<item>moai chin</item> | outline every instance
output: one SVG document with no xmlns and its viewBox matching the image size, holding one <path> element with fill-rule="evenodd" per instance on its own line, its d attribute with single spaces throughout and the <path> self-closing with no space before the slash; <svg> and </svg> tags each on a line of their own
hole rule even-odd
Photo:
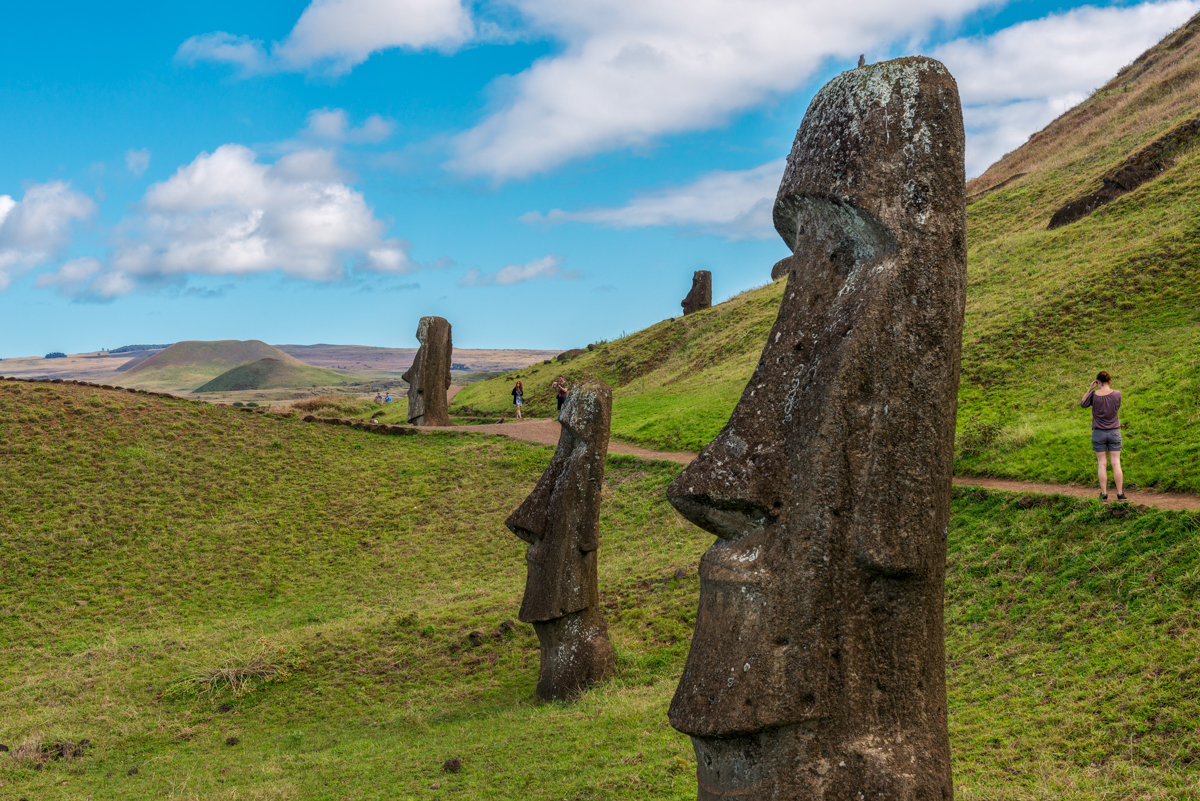
<svg viewBox="0 0 1200 801">
<path fill-rule="evenodd" d="M 711 307 L 712 287 L 712 277 L 710 271 L 700 270 L 694 272 L 692 286 L 688 294 L 681 303 L 684 316 Z"/>
<path fill-rule="evenodd" d="M 576 698 L 587 687 L 609 676 L 615 668 L 615 659 L 599 604 L 597 574 L 600 506 L 610 429 L 612 392 L 606 383 L 590 380 L 571 388 L 560 415 L 561 435 L 554 457 L 529 496 L 505 521 L 507 528 L 530 545 L 526 552 L 527 584 L 518 619 L 534 624 L 541 647 L 541 663 L 536 695 L 545 701 Z"/>
<path fill-rule="evenodd" d="M 409 384 L 407 418 L 415 426 L 449 426 L 450 422 L 446 395 L 451 383 L 450 368 L 453 349 L 450 323 L 442 317 L 428 316 L 420 319 L 416 334 L 417 339 L 421 343 L 411 367 L 401 377 Z"/>
<path fill-rule="evenodd" d="M 813 99 L 797 135 L 774 207 L 775 227 L 795 255 L 779 313 L 752 378 L 725 428 L 669 486 L 668 499 L 686 518 L 719 537 L 700 562 L 701 592 L 692 648 L 670 709 L 670 723 L 692 737 L 697 759 L 699 799 L 916 800 L 952 798 L 944 671 L 943 594 L 952 473 L 953 441 L 965 296 L 966 234 L 963 130 L 956 82 L 941 63 L 917 56 L 864 67 L 831 80 Z"/>
</svg>

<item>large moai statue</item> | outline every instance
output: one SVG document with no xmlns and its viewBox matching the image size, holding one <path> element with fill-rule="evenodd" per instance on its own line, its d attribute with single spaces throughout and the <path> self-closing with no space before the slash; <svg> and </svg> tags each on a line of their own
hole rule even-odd
<svg viewBox="0 0 1200 801">
<path fill-rule="evenodd" d="M 712 276 L 710 271 L 700 270 L 694 272 L 691 290 L 681 303 L 685 316 L 694 312 L 710 308 L 712 293 Z"/>
<path fill-rule="evenodd" d="M 607 383 L 590 380 L 572 387 L 560 414 L 561 433 L 556 452 L 531 494 L 505 521 L 508 528 L 526 543 L 527 583 L 518 619 L 533 624 L 541 645 L 541 663 L 536 695 L 543 700 L 573 699 L 591 685 L 609 676 L 615 667 L 615 658 L 599 603 L 597 568 L 600 507 L 610 429 L 612 394 Z"/>
<path fill-rule="evenodd" d="M 700 798 L 923 801 L 952 799 L 943 644 L 943 590 L 950 504 L 954 429 L 965 299 L 966 240 L 964 138 L 957 84 L 941 63 L 916 56 L 864 67 L 831 80 L 814 98 L 798 132 L 774 206 L 774 226 L 794 253 L 793 270 L 758 366 L 725 428 L 667 488 L 668 499 L 686 518 L 719 537 L 700 562 L 701 592 L 692 648 L 670 709 L 670 723 L 694 739 Z"/>
<path fill-rule="evenodd" d="M 447 392 L 451 383 L 450 368 L 453 349 L 450 323 L 442 317 L 428 316 L 420 319 L 416 334 L 420 345 L 411 367 L 401 377 L 409 384 L 407 417 L 410 423 L 419 426 L 450 426 L 448 410 Z"/>
</svg>

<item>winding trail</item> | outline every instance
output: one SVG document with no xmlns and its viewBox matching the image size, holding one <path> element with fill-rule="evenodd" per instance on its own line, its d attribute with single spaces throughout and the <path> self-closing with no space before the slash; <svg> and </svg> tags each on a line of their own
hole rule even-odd
<svg viewBox="0 0 1200 801">
<path fill-rule="evenodd" d="M 557 419 L 538 418 L 494 424 L 420 429 L 424 432 L 452 430 L 466 432 L 497 434 L 549 446 L 557 445 L 561 429 Z M 1076 485 L 1041 483 L 989 478 L 955 476 L 954 484 L 960 486 L 977 486 L 987 489 L 1006 491 L 1064 495 L 1093 500 L 1099 494 L 1095 488 Z M 1200 511 L 1200 496 L 1188 493 L 1139 491 L 1129 490 L 1127 494 L 1129 502 L 1166 510 Z M 687 464 L 695 458 L 696 453 L 659 451 L 615 441 L 611 441 L 608 453 L 628 455 Z M 1115 501 L 1115 490 L 1110 490 L 1109 501 Z"/>
</svg>

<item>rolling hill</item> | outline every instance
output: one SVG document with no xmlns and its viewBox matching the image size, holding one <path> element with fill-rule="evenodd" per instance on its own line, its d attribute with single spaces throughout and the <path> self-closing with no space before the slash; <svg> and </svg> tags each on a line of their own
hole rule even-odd
<svg viewBox="0 0 1200 801">
<path fill-rule="evenodd" d="M 1198 15 L 1123 70 L 1110 82 L 968 184 L 968 299 L 960 398 L 956 470 L 961 474 L 1087 484 L 1094 481 L 1095 462 L 1087 440 L 1090 418 L 1076 405 L 1096 371 L 1107 368 L 1123 395 L 1126 482 L 1131 486 L 1200 491 L 1200 243 L 1200 19 Z M 738 296 L 707 311 L 664 322 L 561 362 L 537 366 L 465 388 L 455 400 L 456 413 L 500 413 L 510 409 L 512 380 L 522 378 L 533 414 L 551 414 L 549 383 L 561 369 L 573 380 L 590 374 L 614 384 L 613 434 L 619 438 L 672 449 L 699 449 L 721 430 L 753 369 L 784 289 L 778 282 Z M 1056 213 L 1070 205 L 1091 207 L 1090 212 L 1051 229 Z"/>
<path fill-rule="evenodd" d="M 504 517 L 530 492 L 552 451 L 501 437 L 448 433 L 393 437 L 177 399 L 84 386 L 0 380 L 0 614 L 0 793 L 13 799 L 448 799 L 638 801 L 696 799 L 695 758 L 688 738 L 670 728 L 666 713 L 686 657 L 700 589 L 695 566 L 713 538 L 679 518 L 663 496 L 679 465 L 610 456 L 602 506 L 598 589 L 619 663 L 616 675 L 573 705 L 535 701 L 539 646 L 532 625 L 514 622 L 525 579 L 525 545 L 503 526 Z M 1200 678 L 1195 657 L 1200 638 L 1192 599 L 1200 585 L 1195 514 L 961 488 L 953 497 L 946 585 L 946 657 L 956 798 L 1023 801 L 1193 798 L 1200 785 Z M 464 766 L 452 775 L 441 768 L 453 756 Z"/>
<path fill-rule="evenodd" d="M 241 365 L 221 374 L 215 378 L 195 389 L 193 393 L 222 392 L 261 389 L 328 386 L 344 383 L 349 380 L 346 375 L 331 370 L 298 363 L 289 363 L 276 358 L 269 357 Z"/>
<path fill-rule="evenodd" d="M 122 384 L 139 388 L 181 391 L 189 391 L 238 366 L 264 359 L 274 359 L 293 369 L 315 369 L 295 358 L 259 340 L 222 340 L 218 341 L 185 341 L 176 343 L 130 368 L 125 374 Z"/>
</svg>

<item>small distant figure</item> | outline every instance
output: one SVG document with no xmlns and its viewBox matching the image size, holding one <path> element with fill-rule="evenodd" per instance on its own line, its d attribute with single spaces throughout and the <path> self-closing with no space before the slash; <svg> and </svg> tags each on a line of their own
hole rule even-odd
<svg viewBox="0 0 1200 801">
<path fill-rule="evenodd" d="M 864 67 L 866 63 L 865 60 L 865 54 L 860 54 L 857 67 L 860 68 Z"/>
<path fill-rule="evenodd" d="M 557 409 L 560 413 L 566 399 L 568 390 L 568 383 L 563 374 L 560 374 L 556 380 L 552 383 L 551 387 L 556 391 Z"/>
<path fill-rule="evenodd" d="M 1112 466 L 1118 501 L 1127 501 L 1123 488 L 1123 474 L 1120 459 L 1122 440 L 1118 413 L 1121 402 L 1121 392 L 1110 387 L 1111 376 L 1105 371 L 1100 371 L 1080 402 L 1081 408 L 1092 408 L 1092 446 L 1098 461 L 1097 471 L 1100 489 L 1100 501 L 1108 501 L 1108 491 L 1105 455 L 1107 453 Z"/>
<path fill-rule="evenodd" d="M 389 392 L 385 397 L 384 400 L 384 404 L 388 404 L 392 402 L 392 397 Z"/>
<path fill-rule="evenodd" d="M 512 391 L 513 402 L 516 407 L 516 414 L 518 419 L 522 419 L 523 395 L 523 385 L 521 381 L 517 381 Z"/>
<path fill-rule="evenodd" d="M 377 393 L 377 394 L 374 400 L 377 403 L 382 403 L 383 399 L 382 395 Z"/>
</svg>

